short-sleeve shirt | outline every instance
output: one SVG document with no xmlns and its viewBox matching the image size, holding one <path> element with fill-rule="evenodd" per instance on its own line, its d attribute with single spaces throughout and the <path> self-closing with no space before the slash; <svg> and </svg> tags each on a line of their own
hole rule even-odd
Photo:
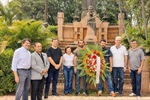
<svg viewBox="0 0 150 100">
<path fill-rule="evenodd" d="M 57 47 L 55 50 L 54 48 L 50 47 L 47 51 L 46 53 L 48 57 L 51 57 L 56 64 L 59 64 L 61 56 L 62 57 L 62 52 L 60 48 Z M 58 69 L 55 69 L 55 67 L 52 64 L 50 64 L 50 68 L 49 68 L 50 71 L 54 71 Z M 58 70 L 59 70 L 59 69 Z"/>
<path fill-rule="evenodd" d="M 129 55 L 128 56 L 130 63 L 130 69 L 132 70 L 136 70 L 140 67 L 141 63 L 141 61 L 145 59 L 143 50 L 139 48 L 138 48 L 135 50 L 129 49 L 128 53 Z"/>
<path fill-rule="evenodd" d="M 81 64 L 82 62 L 81 60 L 80 62 L 78 58 L 82 57 L 82 54 L 80 52 L 81 49 L 77 48 L 74 50 L 74 54 L 77 58 L 77 65 Z"/>
<path fill-rule="evenodd" d="M 105 61 L 109 64 L 107 65 L 110 66 L 110 62 L 109 58 L 112 57 L 112 52 L 111 54 L 110 48 L 106 47 L 101 49 L 103 50 L 101 51 L 106 51 L 106 54 L 104 56 Z"/>
<path fill-rule="evenodd" d="M 127 56 L 128 55 L 127 52 L 126 48 L 123 46 L 121 44 L 119 48 L 115 47 L 117 46 L 115 45 L 110 48 L 110 49 L 112 53 L 113 57 L 113 67 L 124 67 L 125 66 L 124 61 L 124 56 Z"/>
</svg>

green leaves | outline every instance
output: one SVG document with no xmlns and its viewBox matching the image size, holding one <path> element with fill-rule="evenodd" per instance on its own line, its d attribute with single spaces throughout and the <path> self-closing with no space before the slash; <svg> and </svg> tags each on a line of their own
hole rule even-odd
<svg viewBox="0 0 150 100">
<path fill-rule="evenodd" d="M 90 54 L 92 53 L 93 55 L 92 56 L 93 57 L 95 58 L 94 55 L 95 56 L 94 53 L 95 54 L 97 55 L 98 53 L 100 57 L 103 57 L 107 51 L 102 52 L 104 51 L 102 51 L 102 47 L 97 44 L 93 45 L 89 44 L 91 45 L 87 45 L 84 49 L 79 51 L 79 55 L 83 55 L 78 57 L 78 62 L 80 62 L 80 63 L 77 67 L 78 70 L 80 70 L 80 72 L 79 76 L 86 76 L 86 82 L 87 82 L 94 85 L 96 88 L 96 84 L 95 69 L 93 73 L 93 67 L 94 69 L 93 65 L 89 64 L 86 63 L 88 62 L 89 63 L 93 63 L 93 62 L 93 59 L 91 59 L 90 60 L 92 60 L 92 61 L 88 61 L 89 59 L 88 60 L 89 56 L 90 58 L 91 56 Z M 105 65 L 107 64 L 105 64 L 100 67 L 102 67 L 101 70 L 100 74 L 99 79 L 103 79 L 101 80 L 105 81 L 105 79 L 108 75 L 108 72 L 111 72 L 107 69 L 109 68 Z M 87 58 L 87 59 L 86 60 L 83 58 Z M 99 50 L 100 52 L 100 53 L 98 52 Z M 105 59 L 103 58 L 102 58 L 103 60 Z M 104 60 L 103 64 L 105 62 Z M 87 68 L 87 64 L 88 66 Z"/>
</svg>

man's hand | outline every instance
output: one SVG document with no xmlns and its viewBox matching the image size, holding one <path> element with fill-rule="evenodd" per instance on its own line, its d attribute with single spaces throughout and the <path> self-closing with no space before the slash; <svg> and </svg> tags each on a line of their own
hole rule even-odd
<svg viewBox="0 0 150 100">
<path fill-rule="evenodd" d="M 60 67 L 60 65 L 58 64 L 56 64 L 55 69 L 59 69 Z"/>
<path fill-rule="evenodd" d="M 18 75 L 15 75 L 15 82 L 18 83 L 19 83 L 19 79 Z"/>
<path fill-rule="evenodd" d="M 74 67 L 74 73 L 76 73 L 76 67 Z"/>
<path fill-rule="evenodd" d="M 138 72 L 136 73 L 140 74 L 142 71 L 141 66 L 139 69 L 138 67 Z"/>
<path fill-rule="evenodd" d="M 124 67 L 124 72 L 126 72 L 126 67 Z"/>
<path fill-rule="evenodd" d="M 46 74 L 47 73 L 47 69 L 44 69 L 41 74 L 42 76 Z"/>
<path fill-rule="evenodd" d="M 110 69 L 110 72 L 112 72 L 112 67 L 108 68 Z"/>
</svg>

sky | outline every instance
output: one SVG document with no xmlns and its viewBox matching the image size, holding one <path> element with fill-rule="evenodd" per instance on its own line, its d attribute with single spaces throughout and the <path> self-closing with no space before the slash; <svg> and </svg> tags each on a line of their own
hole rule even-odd
<svg viewBox="0 0 150 100">
<path fill-rule="evenodd" d="M 12 1 L 10 0 L 0 0 L 0 2 L 4 5 L 6 5 L 8 1 Z"/>
</svg>

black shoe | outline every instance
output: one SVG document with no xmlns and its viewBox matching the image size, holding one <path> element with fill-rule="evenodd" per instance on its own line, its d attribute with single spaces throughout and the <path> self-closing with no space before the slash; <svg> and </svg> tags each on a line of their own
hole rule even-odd
<svg viewBox="0 0 150 100">
<path fill-rule="evenodd" d="M 70 94 L 72 94 L 72 92 L 67 92 Z"/>
<path fill-rule="evenodd" d="M 121 97 L 122 95 L 122 93 L 120 93 L 117 95 Z"/>
<path fill-rule="evenodd" d="M 52 93 L 52 95 L 56 96 L 60 96 L 59 95 L 58 93 Z"/>
<path fill-rule="evenodd" d="M 45 94 L 44 97 L 44 99 L 48 98 L 48 94 Z"/>
<path fill-rule="evenodd" d="M 75 95 L 78 96 L 79 92 L 76 92 Z"/>
<path fill-rule="evenodd" d="M 85 94 L 83 95 L 89 96 L 89 95 L 88 91 L 82 93 Z"/>
<path fill-rule="evenodd" d="M 64 93 L 66 95 L 69 93 Z"/>
</svg>

